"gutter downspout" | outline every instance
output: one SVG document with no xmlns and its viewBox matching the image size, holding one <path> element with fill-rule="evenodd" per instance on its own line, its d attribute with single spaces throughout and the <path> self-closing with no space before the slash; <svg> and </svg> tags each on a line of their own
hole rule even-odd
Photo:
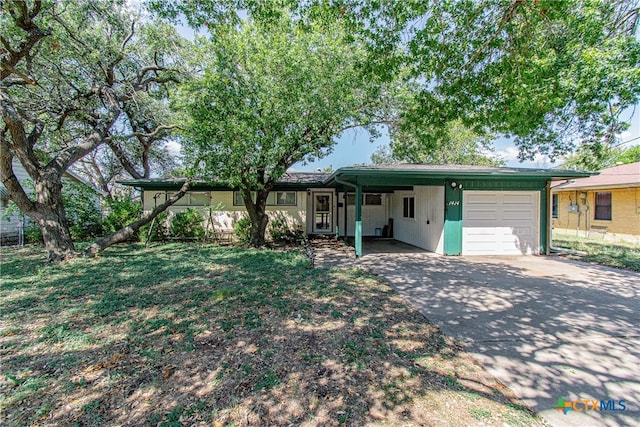
<svg viewBox="0 0 640 427">
<path fill-rule="evenodd" d="M 337 174 L 334 178 L 335 182 L 342 185 L 351 187 L 351 188 L 355 189 L 356 196 L 355 213 L 355 234 L 354 239 L 355 249 L 355 253 L 358 258 L 362 256 L 362 229 L 361 212 L 362 190 L 360 186 L 346 181 L 341 180 Z"/>
</svg>

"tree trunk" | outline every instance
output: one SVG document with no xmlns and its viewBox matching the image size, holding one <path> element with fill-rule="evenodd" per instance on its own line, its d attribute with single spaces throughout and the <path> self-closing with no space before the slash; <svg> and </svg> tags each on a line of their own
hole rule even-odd
<svg viewBox="0 0 640 427">
<path fill-rule="evenodd" d="M 111 235 L 98 239 L 85 251 L 85 255 L 89 257 L 95 257 L 103 250 L 115 244 L 127 241 L 143 226 L 147 224 L 186 194 L 189 188 L 190 183 L 189 179 L 182 185 L 181 189 L 165 202 L 158 206 L 151 212 L 140 219 L 122 228 Z"/>
<path fill-rule="evenodd" d="M 251 220 L 251 226 L 249 240 L 249 245 L 253 247 L 261 247 L 265 245 L 265 235 L 267 226 L 269 221 L 269 217 L 266 213 L 266 202 L 269 192 L 265 190 L 257 191 L 255 203 L 250 198 L 250 192 L 248 191 L 244 192 L 243 195 L 248 214 Z M 247 201 L 247 195 L 249 195 L 249 199 Z"/>
<path fill-rule="evenodd" d="M 35 183 L 36 195 L 36 202 L 37 210 L 32 217 L 38 224 L 42 232 L 44 244 L 48 254 L 48 261 L 55 263 L 61 262 L 73 257 L 76 255 L 74 244 L 70 233 L 62 198 L 62 185 L 60 179 L 56 177 L 46 175 Z"/>
</svg>

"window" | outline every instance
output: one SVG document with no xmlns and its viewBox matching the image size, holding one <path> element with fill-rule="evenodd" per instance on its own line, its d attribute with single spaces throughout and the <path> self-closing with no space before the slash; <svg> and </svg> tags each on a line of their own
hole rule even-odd
<svg viewBox="0 0 640 427">
<path fill-rule="evenodd" d="M 558 218 L 558 213 L 559 205 L 558 194 L 553 194 L 552 197 L 552 218 Z"/>
<path fill-rule="evenodd" d="M 175 202 L 173 206 L 189 206 L 189 193 L 185 194 L 185 195 Z M 166 194 L 166 198 L 167 200 L 172 197 L 177 193 L 175 192 L 167 192 Z"/>
<path fill-rule="evenodd" d="M 174 206 L 209 206 L 210 202 L 210 192 L 187 192 L 184 196 L 175 203 Z M 166 198 L 167 200 L 173 196 L 176 192 L 166 192 Z"/>
<path fill-rule="evenodd" d="M 612 203 L 611 192 L 595 192 L 595 214 L 594 218 L 597 220 L 612 220 Z"/>
<path fill-rule="evenodd" d="M 382 194 L 369 193 L 365 193 L 363 196 L 363 205 L 373 205 L 382 206 Z M 347 205 L 355 205 L 356 198 L 354 193 L 347 193 Z"/>
<path fill-rule="evenodd" d="M 276 192 L 270 192 L 267 198 L 267 206 L 297 206 L 297 196 L 296 192 L 282 192 L 278 191 Z M 244 206 L 244 202 L 241 191 L 233 191 L 233 202 L 234 206 Z M 256 192 L 252 192 L 252 199 L 255 201 Z"/>
<path fill-rule="evenodd" d="M 415 197 L 404 197 L 403 200 L 403 217 L 406 218 L 415 218 Z"/>
<path fill-rule="evenodd" d="M 208 192 L 195 192 L 193 193 L 189 193 L 188 195 L 190 198 L 190 206 L 208 206 L 210 203 L 210 193 Z"/>
<path fill-rule="evenodd" d="M 382 204 L 382 195 L 380 194 L 365 194 L 365 205 L 374 205 L 381 206 Z"/>
<path fill-rule="evenodd" d="M 234 191 L 233 194 L 233 205 L 236 206 L 244 206 L 244 202 L 242 194 L 240 191 Z M 251 195 L 253 200 L 255 200 L 255 192 L 252 192 Z"/>
<path fill-rule="evenodd" d="M 296 192 L 275 192 L 275 204 L 281 206 L 296 206 L 297 204 L 296 196 Z"/>
</svg>

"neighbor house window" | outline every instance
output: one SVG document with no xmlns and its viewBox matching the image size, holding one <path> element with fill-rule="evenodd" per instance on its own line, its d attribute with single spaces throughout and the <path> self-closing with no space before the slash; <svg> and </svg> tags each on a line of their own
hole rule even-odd
<svg viewBox="0 0 640 427">
<path fill-rule="evenodd" d="M 595 214 L 594 218 L 597 220 L 612 220 L 612 203 L 611 192 L 595 192 Z"/>
<path fill-rule="evenodd" d="M 415 218 L 415 197 L 404 197 L 403 200 L 403 217 L 406 218 Z"/>
<path fill-rule="evenodd" d="M 558 194 L 553 194 L 552 197 L 552 218 L 558 218 L 559 202 L 559 198 Z"/>
<path fill-rule="evenodd" d="M 277 191 L 275 192 L 270 192 L 267 198 L 267 206 L 297 206 L 297 197 L 296 192 L 281 192 Z M 233 202 L 234 206 L 244 206 L 244 201 L 242 196 L 242 192 L 238 191 L 234 191 L 233 196 Z M 256 194 L 255 192 L 251 192 L 252 200 L 256 201 L 255 200 Z"/>
</svg>

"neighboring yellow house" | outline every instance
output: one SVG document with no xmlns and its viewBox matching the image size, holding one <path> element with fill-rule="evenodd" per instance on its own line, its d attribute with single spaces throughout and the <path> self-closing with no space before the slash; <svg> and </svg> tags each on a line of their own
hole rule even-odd
<svg viewBox="0 0 640 427">
<path fill-rule="evenodd" d="M 602 170 L 599 175 L 583 178 L 574 179 L 554 185 L 552 189 L 552 222 L 553 230 L 562 233 L 574 232 L 581 236 L 589 237 L 602 236 L 608 239 L 629 241 L 635 243 L 640 243 L 640 162 L 630 164 L 620 165 Z"/>
</svg>

